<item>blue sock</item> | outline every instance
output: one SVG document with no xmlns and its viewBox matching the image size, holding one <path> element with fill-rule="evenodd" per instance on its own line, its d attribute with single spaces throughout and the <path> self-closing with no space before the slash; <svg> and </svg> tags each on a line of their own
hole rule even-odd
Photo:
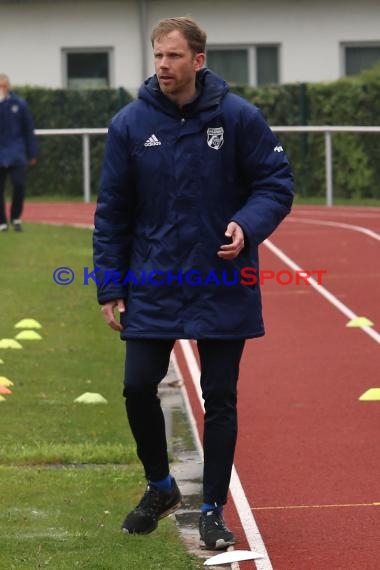
<svg viewBox="0 0 380 570">
<path fill-rule="evenodd" d="M 221 513 L 222 513 L 223 509 L 223 505 L 219 505 L 216 503 L 210 504 L 212 503 L 202 503 L 201 508 L 201 512 L 203 513 L 211 510 L 215 510 Z"/>
<path fill-rule="evenodd" d="M 156 482 L 150 481 L 149 482 L 150 485 L 156 489 L 161 492 L 163 491 L 167 491 L 171 490 L 173 477 L 169 474 L 168 476 L 161 480 Z"/>
</svg>

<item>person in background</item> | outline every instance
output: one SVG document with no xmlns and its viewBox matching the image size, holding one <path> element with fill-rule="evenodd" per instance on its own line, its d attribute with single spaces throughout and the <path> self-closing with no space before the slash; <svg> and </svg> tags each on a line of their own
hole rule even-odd
<svg viewBox="0 0 380 570">
<path fill-rule="evenodd" d="M 10 212 L 10 222 L 15 231 L 22 231 L 21 217 L 24 203 L 27 167 L 28 164 L 34 166 L 37 162 L 37 145 L 31 113 L 26 102 L 10 90 L 10 82 L 8 76 L 0 73 L 0 232 L 8 231 L 8 222 L 5 205 L 5 183 L 8 175 L 13 187 L 12 202 Z"/>
<path fill-rule="evenodd" d="M 124 391 L 127 415 L 148 483 L 144 497 L 127 515 L 121 529 L 127 534 L 146 534 L 155 530 L 159 521 L 181 505 L 181 493 L 170 472 L 163 413 L 156 389 L 167 373 L 170 355 L 177 338 L 196 339 L 200 358 L 202 395 L 205 403 L 204 438 L 203 502 L 200 508 L 199 526 L 201 546 L 208 549 L 224 549 L 237 541 L 225 523 L 222 511 L 227 499 L 237 435 L 237 381 L 245 340 L 264 335 L 259 284 L 245 285 L 238 281 L 221 282 L 222 275 L 236 276 L 244 267 L 258 268 L 258 245 L 270 235 L 290 211 L 293 198 L 292 174 L 284 151 L 257 108 L 230 91 L 225 81 L 204 66 L 206 34 L 192 19 L 180 17 L 162 20 L 154 28 L 151 35 L 156 73 L 141 86 L 137 100 L 123 108 L 112 120 L 109 129 L 95 217 L 94 242 L 94 264 L 97 269 L 98 297 L 106 323 L 126 340 Z M 194 274 L 214 276 L 202 283 L 191 281 Z M 156 275 L 157 279 L 141 282 L 142 275 Z"/>
</svg>

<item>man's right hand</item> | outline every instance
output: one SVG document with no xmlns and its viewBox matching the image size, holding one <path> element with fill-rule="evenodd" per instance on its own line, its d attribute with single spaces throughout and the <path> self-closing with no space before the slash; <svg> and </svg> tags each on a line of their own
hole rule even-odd
<svg viewBox="0 0 380 570">
<path fill-rule="evenodd" d="M 126 308 L 125 309 L 125 304 L 123 299 L 118 299 L 106 303 L 102 305 L 101 310 L 103 314 L 105 320 L 107 324 L 114 330 L 119 332 L 123 330 L 123 327 L 120 322 L 116 320 L 114 312 L 115 308 L 117 308 L 119 313 L 125 312 Z"/>
</svg>

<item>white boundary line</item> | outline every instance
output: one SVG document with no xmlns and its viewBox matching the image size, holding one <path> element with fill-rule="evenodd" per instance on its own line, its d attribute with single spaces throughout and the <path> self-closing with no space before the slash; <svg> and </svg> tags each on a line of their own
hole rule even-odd
<svg viewBox="0 0 380 570">
<path fill-rule="evenodd" d="M 52 221 L 39 220 L 39 221 L 27 219 L 26 221 L 25 219 L 25 224 L 31 224 L 46 225 L 60 227 L 72 227 L 84 229 L 89 229 L 93 230 L 95 225 L 91 224 L 70 222 L 55 221 L 51 222 Z"/>
<path fill-rule="evenodd" d="M 351 320 L 359 317 L 354 312 L 324 287 L 311 277 L 310 276 L 307 280 L 313 288 L 342 313 Z M 266 247 L 292 269 L 295 271 L 305 271 L 291 259 L 280 249 L 267 239 L 263 242 Z M 365 333 L 378 343 L 380 344 L 380 334 L 372 328 L 367 326 L 358 327 Z"/>
<path fill-rule="evenodd" d="M 362 226 L 354 225 L 345 223 L 330 221 L 322 221 L 313 219 L 309 219 L 293 218 L 290 217 L 287 221 L 293 223 L 302 223 L 309 224 L 330 226 L 340 228 L 347 229 L 359 232 L 364 234 L 376 240 L 380 241 L 380 234 L 374 231 L 369 229 Z"/>
<path fill-rule="evenodd" d="M 230 489 L 233 500 L 249 545 L 252 551 L 260 552 L 263 558 L 254 560 L 257 570 L 273 570 L 266 548 L 255 520 L 235 467 L 233 465 L 230 485 Z M 179 342 L 183 352 L 202 410 L 204 410 L 203 402 L 199 379 L 200 377 L 200 370 L 189 340 L 182 338 Z"/>
</svg>

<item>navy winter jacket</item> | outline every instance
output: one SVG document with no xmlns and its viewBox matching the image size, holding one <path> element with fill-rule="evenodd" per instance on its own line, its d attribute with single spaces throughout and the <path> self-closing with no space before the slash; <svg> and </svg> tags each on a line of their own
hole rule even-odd
<svg viewBox="0 0 380 570">
<path fill-rule="evenodd" d="M 11 92 L 10 92 L 7 98 L 0 102 L 0 167 L 7 167 L 12 166 L 25 165 L 31 160 L 37 158 L 37 143 L 31 114 L 25 101 Z"/>
<path fill-rule="evenodd" d="M 164 338 L 227 339 L 256 337 L 264 334 L 259 284 L 241 285 L 240 270 L 248 265 L 258 270 L 258 245 L 270 235 L 290 210 L 293 197 L 291 173 L 286 155 L 257 108 L 238 96 L 229 92 L 227 84 L 207 68 L 198 73 L 199 96 L 181 110 L 161 93 L 156 76 L 146 81 L 140 89 L 138 99 L 121 110 L 110 123 L 95 219 L 94 242 L 94 261 L 100 304 L 120 297 L 126 300 L 127 311 L 121 314 L 122 338 Z M 224 234 L 229 221 L 236 221 L 244 230 L 246 246 L 236 259 L 229 261 L 220 259 L 217 254 L 221 244 L 227 243 Z"/>
</svg>

